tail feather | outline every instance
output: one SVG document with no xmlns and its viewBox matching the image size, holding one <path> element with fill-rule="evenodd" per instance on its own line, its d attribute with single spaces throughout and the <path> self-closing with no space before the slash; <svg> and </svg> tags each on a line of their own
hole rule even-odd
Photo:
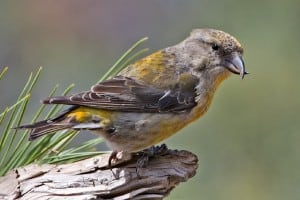
<svg viewBox="0 0 300 200">
<path fill-rule="evenodd" d="M 30 129 L 30 133 L 29 140 L 31 141 L 46 134 L 53 133 L 60 130 L 67 129 L 72 127 L 72 125 L 66 121 L 66 114 L 78 108 L 77 106 L 73 106 L 64 111 L 59 115 L 51 119 L 49 119 L 37 122 L 32 124 L 24 125 L 14 128 L 17 129 Z"/>
<path fill-rule="evenodd" d="M 97 116 L 94 116 L 91 112 L 90 114 L 90 118 L 88 117 L 89 120 L 83 121 L 77 121 L 76 117 L 74 117 L 76 114 L 76 110 L 71 116 L 70 113 L 78 108 L 78 106 L 72 106 L 56 117 L 50 119 L 37 122 L 32 124 L 24 125 L 14 128 L 17 129 L 30 129 L 29 141 L 30 140 L 31 141 L 46 134 L 53 133 L 54 133 L 61 130 L 68 129 L 81 130 L 85 129 L 90 130 L 99 129 L 103 129 L 103 123 L 101 123 L 101 117 Z M 79 115 L 83 111 L 78 111 Z"/>
<path fill-rule="evenodd" d="M 17 127 L 17 129 L 31 129 L 30 131 L 29 140 L 31 141 L 37 138 L 46 134 L 53 133 L 57 132 L 57 131 L 69 128 L 71 128 L 71 126 L 72 125 L 68 124 L 63 125 L 59 123 L 58 125 L 56 121 L 48 120 L 43 120 L 45 121 L 40 121 L 36 123 L 27 125 L 22 125 L 24 126 Z"/>
</svg>

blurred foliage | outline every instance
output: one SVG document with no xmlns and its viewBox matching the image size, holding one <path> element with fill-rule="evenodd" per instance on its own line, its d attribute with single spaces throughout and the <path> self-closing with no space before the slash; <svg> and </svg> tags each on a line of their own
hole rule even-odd
<svg viewBox="0 0 300 200">
<path fill-rule="evenodd" d="M 13 99 L 26 80 L 24 75 L 42 65 L 45 69 L 38 86 L 38 91 L 33 92 L 31 98 L 33 102 L 28 104 L 29 111 L 37 109 L 39 99 L 43 99 L 55 84 L 68 85 L 76 82 L 75 92 L 85 90 L 96 81 L 133 41 L 144 36 L 149 36 L 149 46 L 153 51 L 180 42 L 193 28 L 210 27 L 224 30 L 237 37 L 244 47 L 246 67 L 251 74 L 242 81 L 233 76 L 221 86 L 208 113 L 201 119 L 166 141 L 170 147 L 191 150 L 200 157 L 200 165 L 197 176 L 187 183 L 181 185 L 170 195 L 169 199 L 182 199 L 188 197 L 192 199 L 273 199 L 299 199 L 300 195 L 300 149 L 299 120 L 300 106 L 299 79 L 300 47 L 299 42 L 300 28 L 299 24 L 300 12 L 300 1 L 290 0 L 282 1 L 278 0 L 246 1 L 231 0 L 217 1 L 202 0 L 202 1 L 161 0 L 93 1 L 66 0 L 54 3 L 50 1 L 27 0 L 29 1 L 6 1 L 1 3 L 0 12 L 0 64 L 9 66 L 12 76 L 2 77 L 7 85 L 0 85 L 0 109 L 3 110 Z M 86 140 L 89 135 L 79 134 L 80 140 Z M 28 116 L 34 115 L 29 112 Z"/>
</svg>

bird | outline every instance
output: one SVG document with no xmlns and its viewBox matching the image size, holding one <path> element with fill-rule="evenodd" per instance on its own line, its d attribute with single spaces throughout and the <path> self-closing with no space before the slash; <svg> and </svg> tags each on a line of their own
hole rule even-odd
<svg viewBox="0 0 300 200">
<path fill-rule="evenodd" d="M 210 106 L 214 95 L 220 84 L 232 74 L 238 75 L 243 79 L 247 73 L 243 59 L 243 47 L 236 38 L 223 31 L 209 28 L 193 29 L 188 37 L 179 43 L 157 51 L 127 66 L 114 77 L 96 84 L 89 90 L 67 96 L 48 97 L 41 102 L 45 104 L 61 104 L 71 106 L 55 117 L 31 124 L 20 126 L 16 128 L 30 130 L 29 140 L 33 140 L 47 134 L 66 129 L 81 130 L 88 130 L 103 137 L 108 146 L 112 151 L 110 162 L 118 152 L 133 153 L 142 151 L 163 141 L 205 114 Z"/>
</svg>

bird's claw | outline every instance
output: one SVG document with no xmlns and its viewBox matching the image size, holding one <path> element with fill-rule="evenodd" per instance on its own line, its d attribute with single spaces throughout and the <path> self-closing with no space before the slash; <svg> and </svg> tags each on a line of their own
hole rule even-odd
<svg viewBox="0 0 300 200">
<path fill-rule="evenodd" d="M 145 167 L 148 165 L 150 158 L 154 157 L 155 156 L 159 156 L 164 155 L 168 152 L 168 148 L 167 148 L 166 144 L 164 144 L 157 146 L 153 146 L 149 148 L 137 153 L 137 157 L 138 155 L 139 157 L 137 160 L 136 167 L 136 171 L 138 178 L 141 178 L 140 173 L 140 169 Z"/>
</svg>

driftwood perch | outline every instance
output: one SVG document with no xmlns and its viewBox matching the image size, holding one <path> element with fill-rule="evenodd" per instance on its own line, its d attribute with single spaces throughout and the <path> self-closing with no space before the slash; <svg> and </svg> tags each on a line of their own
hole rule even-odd
<svg viewBox="0 0 300 200">
<path fill-rule="evenodd" d="M 163 199 L 178 184 L 187 180 L 195 175 L 198 164 L 197 156 L 187 151 L 168 150 L 164 155 L 153 156 L 150 160 L 146 167 L 139 170 L 139 178 L 136 172 L 136 158 L 122 158 L 121 163 L 115 163 L 112 170 L 107 168 L 109 154 L 105 154 L 77 162 L 68 164 L 58 165 L 41 165 L 33 164 L 10 171 L 6 176 L 0 178 L 0 199 L 20 199 L 22 200 L 43 199 L 116 199 L 120 200 L 127 199 Z M 118 176 L 117 179 L 113 173 Z"/>
</svg>

